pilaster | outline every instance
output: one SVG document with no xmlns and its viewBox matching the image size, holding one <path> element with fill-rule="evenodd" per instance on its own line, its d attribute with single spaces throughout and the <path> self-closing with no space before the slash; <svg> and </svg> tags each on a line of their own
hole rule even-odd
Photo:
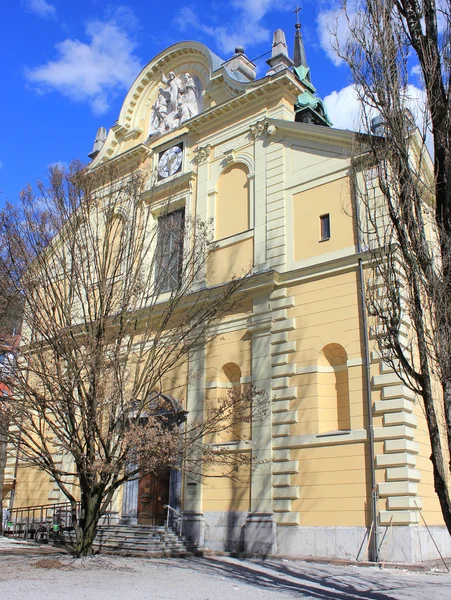
<svg viewBox="0 0 451 600">
<path fill-rule="evenodd" d="M 202 510 L 202 473 L 191 473 L 185 475 L 183 485 L 183 510 L 184 518 L 183 529 L 186 536 L 195 542 L 198 547 L 203 547 L 205 543 L 205 523 Z M 188 371 L 191 375 L 188 384 L 186 409 L 188 413 L 187 420 L 188 425 L 203 418 L 204 402 L 204 397 L 206 385 L 206 350 L 205 345 L 197 349 L 192 358 L 190 358 Z M 201 456 L 197 464 L 201 465 Z"/>
</svg>

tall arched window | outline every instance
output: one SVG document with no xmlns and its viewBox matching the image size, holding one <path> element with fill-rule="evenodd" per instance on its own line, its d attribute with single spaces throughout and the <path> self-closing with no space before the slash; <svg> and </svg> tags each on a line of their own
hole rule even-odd
<svg viewBox="0 0 451 600">
<path fill-rule="evenodd" d="M 349 377 L 347 363 L 347 354 L 344 348 L 340 344 L 332 343 L 323 348 L 319 362 L 318 385 L 318 410 L 319 431 L 322 432 L 350 429 Z"/>
<path fill-rule="evenodd" d="M 215 221 L 215 236 L 217 240 L 225 238 L 246 231 L 250 228 L 249 187 L 248 176 L 249 172 L 246 166 L 242 164 L 234 164 L 225 170 L 220 176 L 218 182 L 218 192 L 216 200 Z"/>
</svg>

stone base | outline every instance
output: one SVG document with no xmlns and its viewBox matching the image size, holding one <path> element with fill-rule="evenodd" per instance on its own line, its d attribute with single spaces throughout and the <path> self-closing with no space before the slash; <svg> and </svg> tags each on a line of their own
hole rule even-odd
<svg viewBox="0 0 451 600">
<path fill-rule="evenodd" d="M 244 551 L 244 527 L 248 513 L 239 511 L 223 512 L 208 512 L 204 513 L 205 523 L 205 533 L 206 545 L 209 549 L 214 551 L 239 553 Z"/>
<path fill-rule="evenodd" d="M 277 553 L 277 526 L 274 520 L 272 513 L 250 513 L 246 519 L 244 526 L 244 552 L 247 554 L 257 554 L 263 556 L 271 555 Z"/>
<path fill-rule="evenodd" d="M 368 531 L 363 527 L 304 527 L 278 527 L 277 536 L 277 554 L 296 557 L 309 557 L 357 560 L 364 561 Z M 386 527 L 380 527 L 379 544 L 379 561 L 410 564 L 416 564 L 432 560 L 440 560 L 439 553 L 435 547 L 430 535 L 425 527 L 412 526 L 393 526 L 390 533 Z M 429 527 L 434 540 L 444 557 L 451 557 L 451 537 L 445 527 Z"/>
<path fill-rule="evenodd" d="M 182 530 L 183 536 L 191 541 L 199 548 L 203 548 L 205 545 L 205 520 L 202 513 L 184 512 L 183 515 L 183 523 Z"/>
</svg>

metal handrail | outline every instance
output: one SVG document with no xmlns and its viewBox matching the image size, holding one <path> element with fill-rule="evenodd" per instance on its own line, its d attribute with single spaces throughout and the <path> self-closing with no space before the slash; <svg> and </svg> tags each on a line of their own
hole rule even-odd
<svg viewBox="0 0 451 600">
<path fill-rule="evenodd" d="M 169 517 L 170 511 L 175 515 L 179 517 L 180 519 L 180 526 L 179 537 L 182 537 L 182 531 L 183 521 L 188 519 L 184 516 L 184 515 L 168 504 L 163 505 L 165 506 L 163 507 L 167 509 L 166 524 L 166 529 L 169 529 Z"/>
<path fill-rule="evenodd" d="M 72 523 L 71 520 L 72 506 L 70 502 L 64 502 L 60 503 L 54 503 L 14 508 L 8 510 L 7 520 L 5 529 L 16 531 L 18 527 L 25 526 L 28 530 L 31 525 L 50 523 L 65 527 L 70 527 Z M 76 506 L 77 519 L 80 517 L 81 507 L 81 502 L 77 501 Z M 107 523 L 110 524 L 111 511 L 106 511 Z M 110 502 L 109 508 L 111 508 L 113 502 Z"/>
</svg>

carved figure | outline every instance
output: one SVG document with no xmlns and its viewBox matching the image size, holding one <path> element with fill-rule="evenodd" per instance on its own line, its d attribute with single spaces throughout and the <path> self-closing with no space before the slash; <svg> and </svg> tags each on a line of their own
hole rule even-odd
<svg viewBox="0 0 451 600">
<path fill-rule="evenodd" d="M 149 135 L 160 134 L 175 128 L 192 117 L 198 114 L 199 110 L 199 92 L 193 78 L 189 73 L 185 73 L 178 76 L 172 71 L 167 76 L 161 71 L 161 81 L 165 87 L 159 89 L 159 94 L 152 108 L 149 130 Z"/>
<path fill-rule="evenodd" d="M 159 93 L 156 101 L 152 108 L 152 113 L 150 125 L 149 130 L 149 135 L 152 135 L 156 133 L 163 133 L 166 129 L 165 121 L 167 117 L 168 109 L 169 98 L 167 93 L 161 88 L 159 88 Z"/>
</svg>

